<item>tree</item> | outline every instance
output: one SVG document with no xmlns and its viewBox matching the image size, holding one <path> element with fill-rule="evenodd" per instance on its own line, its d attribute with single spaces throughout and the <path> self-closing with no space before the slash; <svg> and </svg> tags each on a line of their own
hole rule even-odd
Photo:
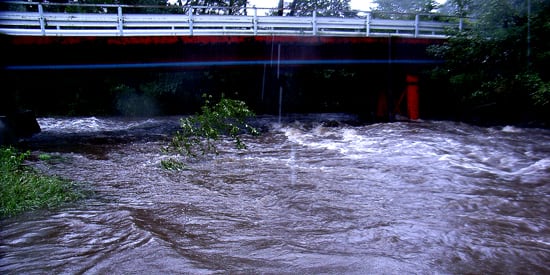
<svg viewBox="0 0 550 275">
<path fill-rule="evenodd" d="M 124 13 L 175 13 L 179 10 L 166 8 L 167 4 L 166 0 L 78 0 L 74 1 L 70 0 L 64 0 L 64 2 L 78 5 L 63 6 L 59 6 L 64 10 L 57 10 L 60 11 L 82 13 L 86 12 L 89 13 L 116 13 L 116 8 L 111 7 L 107 8 L 98 5 L 105 4 L 118 4 L 132 6 L 141 6 L 139 7 L 125 7 L 123 10 Z M 99 6 L 83 6 L 77 4 L 96 4 Z"/>
<path fill-rule="evenodd" d="M 284 0 L 279 0 L 278 6 L 278 10 L 277 15 L 279 16 L 283 16 L 284 12 Z"/>
<path fill-rule="evenodd" d="M 531 0 L 531 8 L 527 7 L 526 2 L 517 0 L 461 1 L 453 0 L 459 13 L 467 15 L 476 14 L 477 21 L 471 30 L 453 35 L 445 44 L 430 48 L 431 53 L 445 60 L 445 64 L 432 72 L 435 78 L 448 80 L 448 89 L 455 97 L 463 110 L 484 110 L 501 119 L 517 119 L 517 113 L 521 113 L 550 122 L 550 75 L 545 68 L 550 60 L 550 43 L 547 39 L 550 35 L 550 20 L 547 16 L 550 12 L 550 2 L 542 0 Z M 468 10 L 474 6 L 479 8 L 475 10 Z"/>
<path fill-rule="evenodd" d="M 231 15 L 246 14 L 246 9 L 248 2 L 247 0 L 178 0 L 177 4 L 181 6 L 201 6 L 205 8 L 195 10 L 194 13 L 205 14 L 229 14 Z M 187 11 L 187 9 L 184 10 Z"/>
<path fill-rule="evenodd" d="M 374 3 L 378 5 L 376 11 L 384 12 L 401 13 L 426 13 L 433 12 L 437 6 L 437 2 L 434 0 L 378 0 L 374 0 Z"/>
<path fill-rule="evenodd" d="M 133 8 L 129 7 L 125 8 L 125 12 L 138 13 L 177 13 L 188 12 L 188 6 L 200 6 L 204 8 L 194 10 L 193 12 L 200 14 L 246 14 L 247 0 L 176 0 L 174 3 L 166 0 L 78 0 L 78 3 L 93 4 L 116 4 L 129 5 L 131 6 L 136 5 L 142 7 Z M 176 9 L 177 6 L 185 8 L 182 9 Z M 61 1 L 68 1 L 66 0 L 58 0 Z"/>
<path fill-rule="evenodd" d="M 475 16 L 475 13 L 481 9 L 479 7 L 482 2 L 478 0 L 448 0 L 440 7 L 439 12 L 445 14 L 452 15 L 460 17 Z"/>
<path fill-rule="evenodd" d="M 293 0 L 290 4 L 288 8 L 290 9 L 290 15 L 295 16 L 311 16 L 314 11 L 321 16 L 335 16 L 344 17 L 349 12 L 351 12 L 350 3 L 349 5 L 350 0 Z"/>
</svg>

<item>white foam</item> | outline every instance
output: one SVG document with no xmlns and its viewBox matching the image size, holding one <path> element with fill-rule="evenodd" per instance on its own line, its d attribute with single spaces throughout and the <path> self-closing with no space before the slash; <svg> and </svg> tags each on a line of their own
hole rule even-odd
<svg viewBox="0 0 550 275">
<path fill-rule="evenodd" d="M 43 131 L 64 132 L 72 133 L 83 132 L 92 132 L 100 130 L 103 128 L 106 128 L 104 121 L 101 120 L 95 117 L 88 117 L 84 118 L 39 118 L 38 121 Z"/>
<path fill-rule="evenodd" d="M 348 158 L 354 159 L 363 158 L 365 153 L 374 153 L 379 152 L 380 149 L 377 145 L 378 141 L 367 137 L 362 134 L 359 129 L 353 128 L 340 128 L 324 127 L 320 125 L 309 131 L 294 127 L 285 127 L 281 129 L 289 141 L 312 149 L 330 150 L 338 152 Z"/>
<path fill-rule="evenodd" d="M 72 118 L 39 118 L 37 119 L 42 131 L 47 132 L 79 133 L 89 133 L 107 131 L 114 131 L 127 130 L 135 128 L 151 126 L 155 124 L 155 119 L 149 119 L 145 120 L 139 119 L 111 118 L 83 117 L 74 117 Z"/>
<path fill-rule="evenodd" d="M 501 131 L 503 132 L 512 133 L 520 133 L 524 131 L 520 128 L 519 128 L 512 126 L 508 126 L 510 125 L 503 127 Z"/>
</svg>

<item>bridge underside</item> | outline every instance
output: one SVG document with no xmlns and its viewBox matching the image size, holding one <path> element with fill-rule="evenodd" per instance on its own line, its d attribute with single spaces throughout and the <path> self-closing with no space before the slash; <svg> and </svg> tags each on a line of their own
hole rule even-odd
<svg viewBox="0 0 550 275">
<path fill-rule="evenodd" d="M 237 93 L 260 113 L 273 113 L 284 112 L 353 112 L 380 117 L 399 112 L 398 107 L 405 104 L 404 90 L 409 86 L 405 79 L 407 75 L 417 75 L 423 70 L 441 62 L 427 54 L 426 49 L 429 45 L 444 43 L 441 39 L 390 37 L 329 37 L 307 36 L 162 36 L 140 37 L 99 37 L 1 36 L 3 79 L 11 89 L 0 98 L 3 102 L 0 113 L 14 113 L 16 105 L 35 110 L 39 115 L 53 111 L 60 113 L 91 113 L 104 108 L 107 115 L 114 108 L 118 111 L 120 106 L 129 106 L 137 111 L 145 110 L 135 100 L 127 104 L 120 103 L 127 94 L 113 90 L 112 86 L 134 89 L 139 99 L 153 97 L 157 102 L 153 112 L 143 114 L 160 114 L 193 113 L 201 103 L 200 93 Z M 161 72 L 169 83 L 180 83 L 173 94 L 167 93 L 152 96 L 141 90 L 143 83 L 153 83 L 151 72 Z M 330 77 L 325 70 L 340 69 Z M 72 102 L 85 102 L 79 106 Z M 26 103 L 22 106 L 14 101 Z"/>
<path fill-rule="evenodd" d="M 331 65 L 396 64 L 418 65 L 438 62 L 426 54 L 427 45 L 442 43 L 441 39 L 421 39 L 397 37 L 323 37 L 301 36 L 161 36 L 139 37 L 61 37 L 1 36 L 4 69 L 10 70 L 77 69 L 118 69 L 148 67 L 173 68 L 245 65 L 257 65 L 274 62 L 280 60 L 282 65 L 306 65 L 327 64 Z"/>
</svg>

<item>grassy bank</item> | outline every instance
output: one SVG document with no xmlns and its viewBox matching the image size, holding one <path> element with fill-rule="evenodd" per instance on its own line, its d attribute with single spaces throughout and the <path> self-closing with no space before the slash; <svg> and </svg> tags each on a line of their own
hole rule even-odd
<svg viewBox="0 0 550 275">
<path fill-rule="evenodd" d="M 19 153 L 16 149 L 0 147 L 0 217 L 6 217 L 15 215 L 25 211 L 43 208 L 49 208 L 57 206 L 62 203 L 75 200 L 83 196 L 75 190 L 74 183 L 66 180 L 55 177 L 42 175 L 28 167 L 23 166 L 24 159 L 28 157 L 30 153 Z"/>
</svg>

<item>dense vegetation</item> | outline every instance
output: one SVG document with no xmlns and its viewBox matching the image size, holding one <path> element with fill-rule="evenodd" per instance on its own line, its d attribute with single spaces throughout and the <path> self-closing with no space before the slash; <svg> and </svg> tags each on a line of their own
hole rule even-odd
<svg viewBox="0 0 550 275">
<path fill-rule="evenodd" d="M 401 13 L 426 13 L 433 12 L 436 8 L 438 6 L 436 0 L 413 0 L 415 1 L 407 0 L 376 0 L 372 1 L 378 6 L 376 6 L 376 11 L 384 12 Z"/>
<path fill-rule="evenodd" d="M 455 108 L 460 115 L 459 119 L 464 118 L 492 122 L 513 122 L 522 123 L 529 122 L 550 123 L 550 76 L 547 67 L 550 62 L 550 40 L 546 39 L 550 36 L 550 2 L 532 0 L 529 7 L 525 1 L 506 0 L 476 1 L 455 1 L 463 4 L 454 10 L 459 14 L 474 14 L 478 16 L 471 29 L 464 32 L 454 33 L 445 45 L 434 46 L 430 49 L 433 54 L 446 60 L 445 64 L 435 69 L 432 74 L 433 80 L 442 84 L 452 101 L 456 102 Z"/>
<path fill-rule="evenodd" d="M 23 162 L 25 158 L 29 157 L 29 153 L 19 153 L 16 149 L 1 147 L 0 150 L 0 217 L 12 216 L 25 211 L 43 208 L 49 208 L 57 206 L 65 202 L 76 200 L 82 196 L 75 188 L 75 183 L 55 177 L 41 175 L 27 167 L 23 166 Z"/>
</svg>

